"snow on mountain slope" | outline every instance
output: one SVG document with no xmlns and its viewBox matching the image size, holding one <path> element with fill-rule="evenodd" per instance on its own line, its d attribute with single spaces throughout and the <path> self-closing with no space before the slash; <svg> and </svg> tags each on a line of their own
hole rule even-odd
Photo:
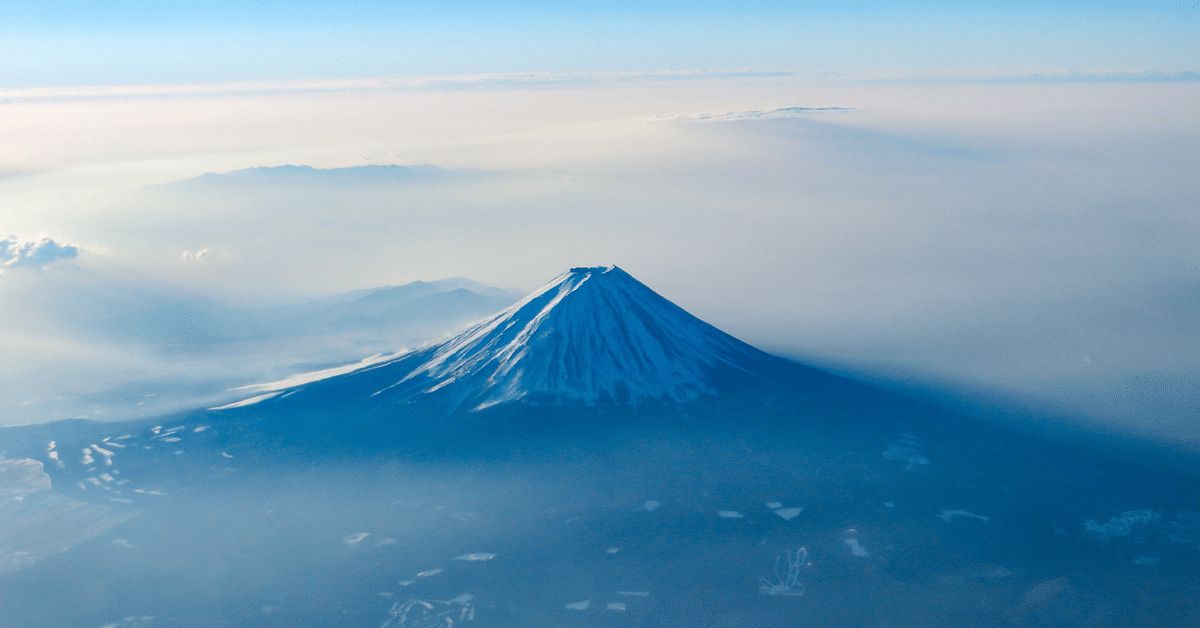
<svg viewBox="0 0 1200 628">
<path fill-rule="evenodd" d="M 411 400 L 428 395 L 451 399 L 453 406 L 476 410 L 511 401 L 637 404 L 647 402 L 689 401 L 719 393 L 719 383 L 737 379 L 771 380 L 770 373 L 785 361 L 755 349 L 684 311 L 616 266 L 573 268 L 507 309 L 446 340 L 320 383 L 322 397 L 350 390 L 366 392 L 377 402 Z"/>
</svg>

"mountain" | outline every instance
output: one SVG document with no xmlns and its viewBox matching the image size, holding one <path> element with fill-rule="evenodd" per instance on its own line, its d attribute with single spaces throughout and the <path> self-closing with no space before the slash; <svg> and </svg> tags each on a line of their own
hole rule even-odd
<svg viewBox="0 0 1200 628">
<path fill-rule="evenodd" d="M 267 405 L 366 404 L 382 409 L 432 404 L 449 412 L 478 411 L 504 404 L 611 406 L 635 407 L 742 395 L 748 390 L 779 392 L 804 367 L 760 351 L 693 316 L 615 266 L 572 268 L 515 304 L 449 338 L 356 371 L 299 387 L 269 386 L 253 388 L 280 397 Z"/>
</svg>

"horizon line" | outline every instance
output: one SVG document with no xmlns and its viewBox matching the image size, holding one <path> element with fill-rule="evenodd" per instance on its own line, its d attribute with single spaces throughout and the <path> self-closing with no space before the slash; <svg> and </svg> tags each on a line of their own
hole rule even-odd
<svg viewBox="0 0 1200 628">
<path fill-rule="evenodd" d="M 631 71 L 627 72 L 527 72 L 321 79 L 293 79 L 109 85 L 74 85 L 0 88 L 0 103 L 150 97 L 176 97 L 361 92 L 460 90 L 473 88 L 559 86 L 633 82 L 747 79 L 807 79 L 817 82 L 849 84 L 918 84 L 1181 83 L 1200 82 L 1200 71 L 1186 70 L 1170 72 L 1145 70 L 975 75 L 950 74 L 897 77 L 857 77 L 834 71 L 739 68 L 741 69 Z"/>
</svg>

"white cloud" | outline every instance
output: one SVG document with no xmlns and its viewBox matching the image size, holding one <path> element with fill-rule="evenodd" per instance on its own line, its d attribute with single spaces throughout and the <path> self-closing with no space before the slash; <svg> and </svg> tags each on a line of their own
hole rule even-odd
<svg viewBox="0 0 1200 628">
<path fill-rule="evenodd" d="M 8 268 L 25 267 L 41 267 L 62 259 L 75 259 L 78 254 L 78 248 L 73 245 L 62 244 L 48 237 L 43 237 L 37 240 L 24 240 L 16 236 L 0 236 L 0 267 Z"/>
<path fill-rule="evenodd" d="M 206 259 L 209 253 L 209 249 L 205 248 L 193 252 L 189 250 L 185 250 L 181 255 L 181 259 L 185 261 L 202 261 Z"/>
</svg>

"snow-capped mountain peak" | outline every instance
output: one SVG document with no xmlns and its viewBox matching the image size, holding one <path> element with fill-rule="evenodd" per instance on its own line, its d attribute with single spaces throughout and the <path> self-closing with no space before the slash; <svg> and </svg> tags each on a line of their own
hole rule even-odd
<svg viewBox="0 0 1200 628">
<path fill-rule="evenodd" d="M 403 376 L 374 394 L 388 397 L 451 389 L 474 410 L 516 400 L 582 401 L 589 404 L 610 402 L 634 404 L 650 401 L 687 401 L 715 392 L 713 377 L 720 371 L 736 371 L 753 376 L 756 367 L 773 358 L 701 321 L 659 295 L 616 266 L 572 268 L 516 304 L 446 340 L 372 368 L 379 369 L 413 365 Z"/>
<path fill-rule="evenodd" d="M 377 407 L 430 401 L 448 410 L 480 410 L 508 402 L 636 405 L 693 401 L 703 397 L 742 391 L 743 385 L 778 387 L 798 365 L 765 353 L 713 327 L 670 302 L 616 266 L 571 268 L 517 303 L 447 339 L 393 357 L 375 356 L 355 365 L 245 388 L 260 395 L 213 410 L 231 410 L 260 403 L 334 406 L 364 402 Z"/>
</svg>

